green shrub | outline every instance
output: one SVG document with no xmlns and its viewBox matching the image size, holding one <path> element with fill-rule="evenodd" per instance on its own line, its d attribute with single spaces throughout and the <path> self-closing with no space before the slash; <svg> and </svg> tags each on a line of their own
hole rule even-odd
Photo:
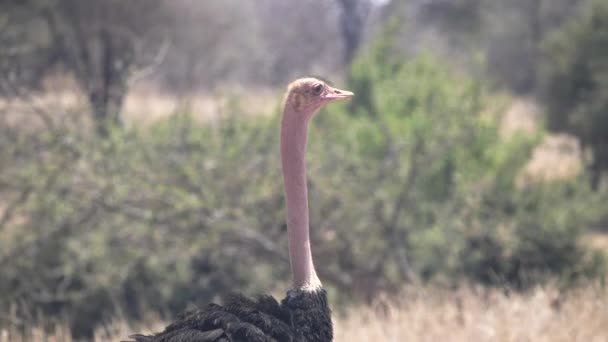
<svg viewBox="0 0 608 342">
<path fill-rule="evenodd" d="M 500 139 L 496 113 L 488 113 L 493 98 L 484 93 L 485 86 L 481 81 L 456 74 L 430 56 L 423 55 L 408 61 L 406 57 L 396 58 L 389 33 L 368 54 L 355 61 L 351 75 L 355 94 L 363 93 L 362 100 L 351 109 L 361 126 L 357 135 L 366 140 L 359 143 L 367 152 L 358 169 L 362 170 L 347 189 L 362 187 L 357 193 L 366 197 L 367 208 L 350 211 L 370 213 L 368 219 L 354 219 L 368 235 L 362 240 L 389 239 L 385 244 L 363 244 L 361 248 L 370 247 L 359 264 L 373 267 L 366 274 L 383 274 L 388 285 L 377 282 L 378 286 L 391 288 L 414 278 L 431 279 L 447 276 L 452 282 L 463 277 L 486 284 L 522 288 L 557 277 L 566 285 L 583 278 L 604 274 L 603 254 L 588 251 L 580 243 L 580 236 L 601 217 L 602 197 L 591 193 L 584 177 L 547 184 L 518 185 L 518 178 L 541 134 Z M 377 264 L 369 264 L 369 255 L 378 255 Z M 357 241 L 352 241 L 347 245 L 357 245 Z"/>
</svg>

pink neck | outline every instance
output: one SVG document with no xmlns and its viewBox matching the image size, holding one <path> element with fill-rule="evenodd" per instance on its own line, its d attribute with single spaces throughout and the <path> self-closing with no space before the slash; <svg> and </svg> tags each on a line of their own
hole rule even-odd
<svg viewBox="0 0 608 342">
<path fill-rule="evenodd" d="M 309 219 L 305 157 L 308 129 L 308 122 L 312 115 L 295 111 L 291 108 L 290 104 L 286 103 L 281 126 L 281 153 L 287 208 L 287 222 L 290 263 L 293 276 L 293 285 L 295 289 L 313 290 L 321 287 L 321 283 L 316 274 L 313 263 L 311 251 L 309 231 Z"/>
</svg>

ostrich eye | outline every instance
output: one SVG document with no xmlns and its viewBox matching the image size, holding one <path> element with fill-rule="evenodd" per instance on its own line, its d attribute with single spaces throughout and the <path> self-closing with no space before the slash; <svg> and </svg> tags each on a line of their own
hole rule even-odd
<svg viewBox="0 0 608 342">
<path fill-rule="evenodd" d="M 320 83 L 316 83 L 318 84 L 313 85 L 313 91 L 314 95 L 320 95 L 323 90 L 323 85 Z"/>
</svg>

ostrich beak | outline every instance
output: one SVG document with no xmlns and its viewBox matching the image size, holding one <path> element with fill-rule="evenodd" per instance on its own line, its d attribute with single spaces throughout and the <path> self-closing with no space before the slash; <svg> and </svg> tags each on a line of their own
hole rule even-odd
<svg viewBox="0 0 608 342">
<path fill-rule="evenodd" d="M 353 97 L 355 93 L 348 91 L 339 89 L 331 87 L 332 86 L 327 86 L 327 90 L 324 96 L 323 97 L 327 102 L 331 102 L 341 100 L 349 99 Z"/>
</svg>

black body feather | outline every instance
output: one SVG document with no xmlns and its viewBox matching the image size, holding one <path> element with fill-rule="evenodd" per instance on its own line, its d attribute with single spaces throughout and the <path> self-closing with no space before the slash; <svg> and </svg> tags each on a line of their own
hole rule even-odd
<svg viewBox="0 0 608 342">
<path fill-rule="evenodd" d="M 281 342 L 285 341 L 300 342 L 327 342 L 333 340 L 333 332 L 331 318 L 331 312 L 328 305 L 326 291 L 322 289 L 315 291 L 290 290 L 280 304 L 272 296 L 261 296 L 254 300 L 238 295 L 234 295 L 225 300 L 225 305 L 209 304 L 206 308 L 189 313 L 168 326 L 164 331 L 151 336 L 137 335 L 130 336 L 137 342 L 250 342 Z"/>
</svg>

